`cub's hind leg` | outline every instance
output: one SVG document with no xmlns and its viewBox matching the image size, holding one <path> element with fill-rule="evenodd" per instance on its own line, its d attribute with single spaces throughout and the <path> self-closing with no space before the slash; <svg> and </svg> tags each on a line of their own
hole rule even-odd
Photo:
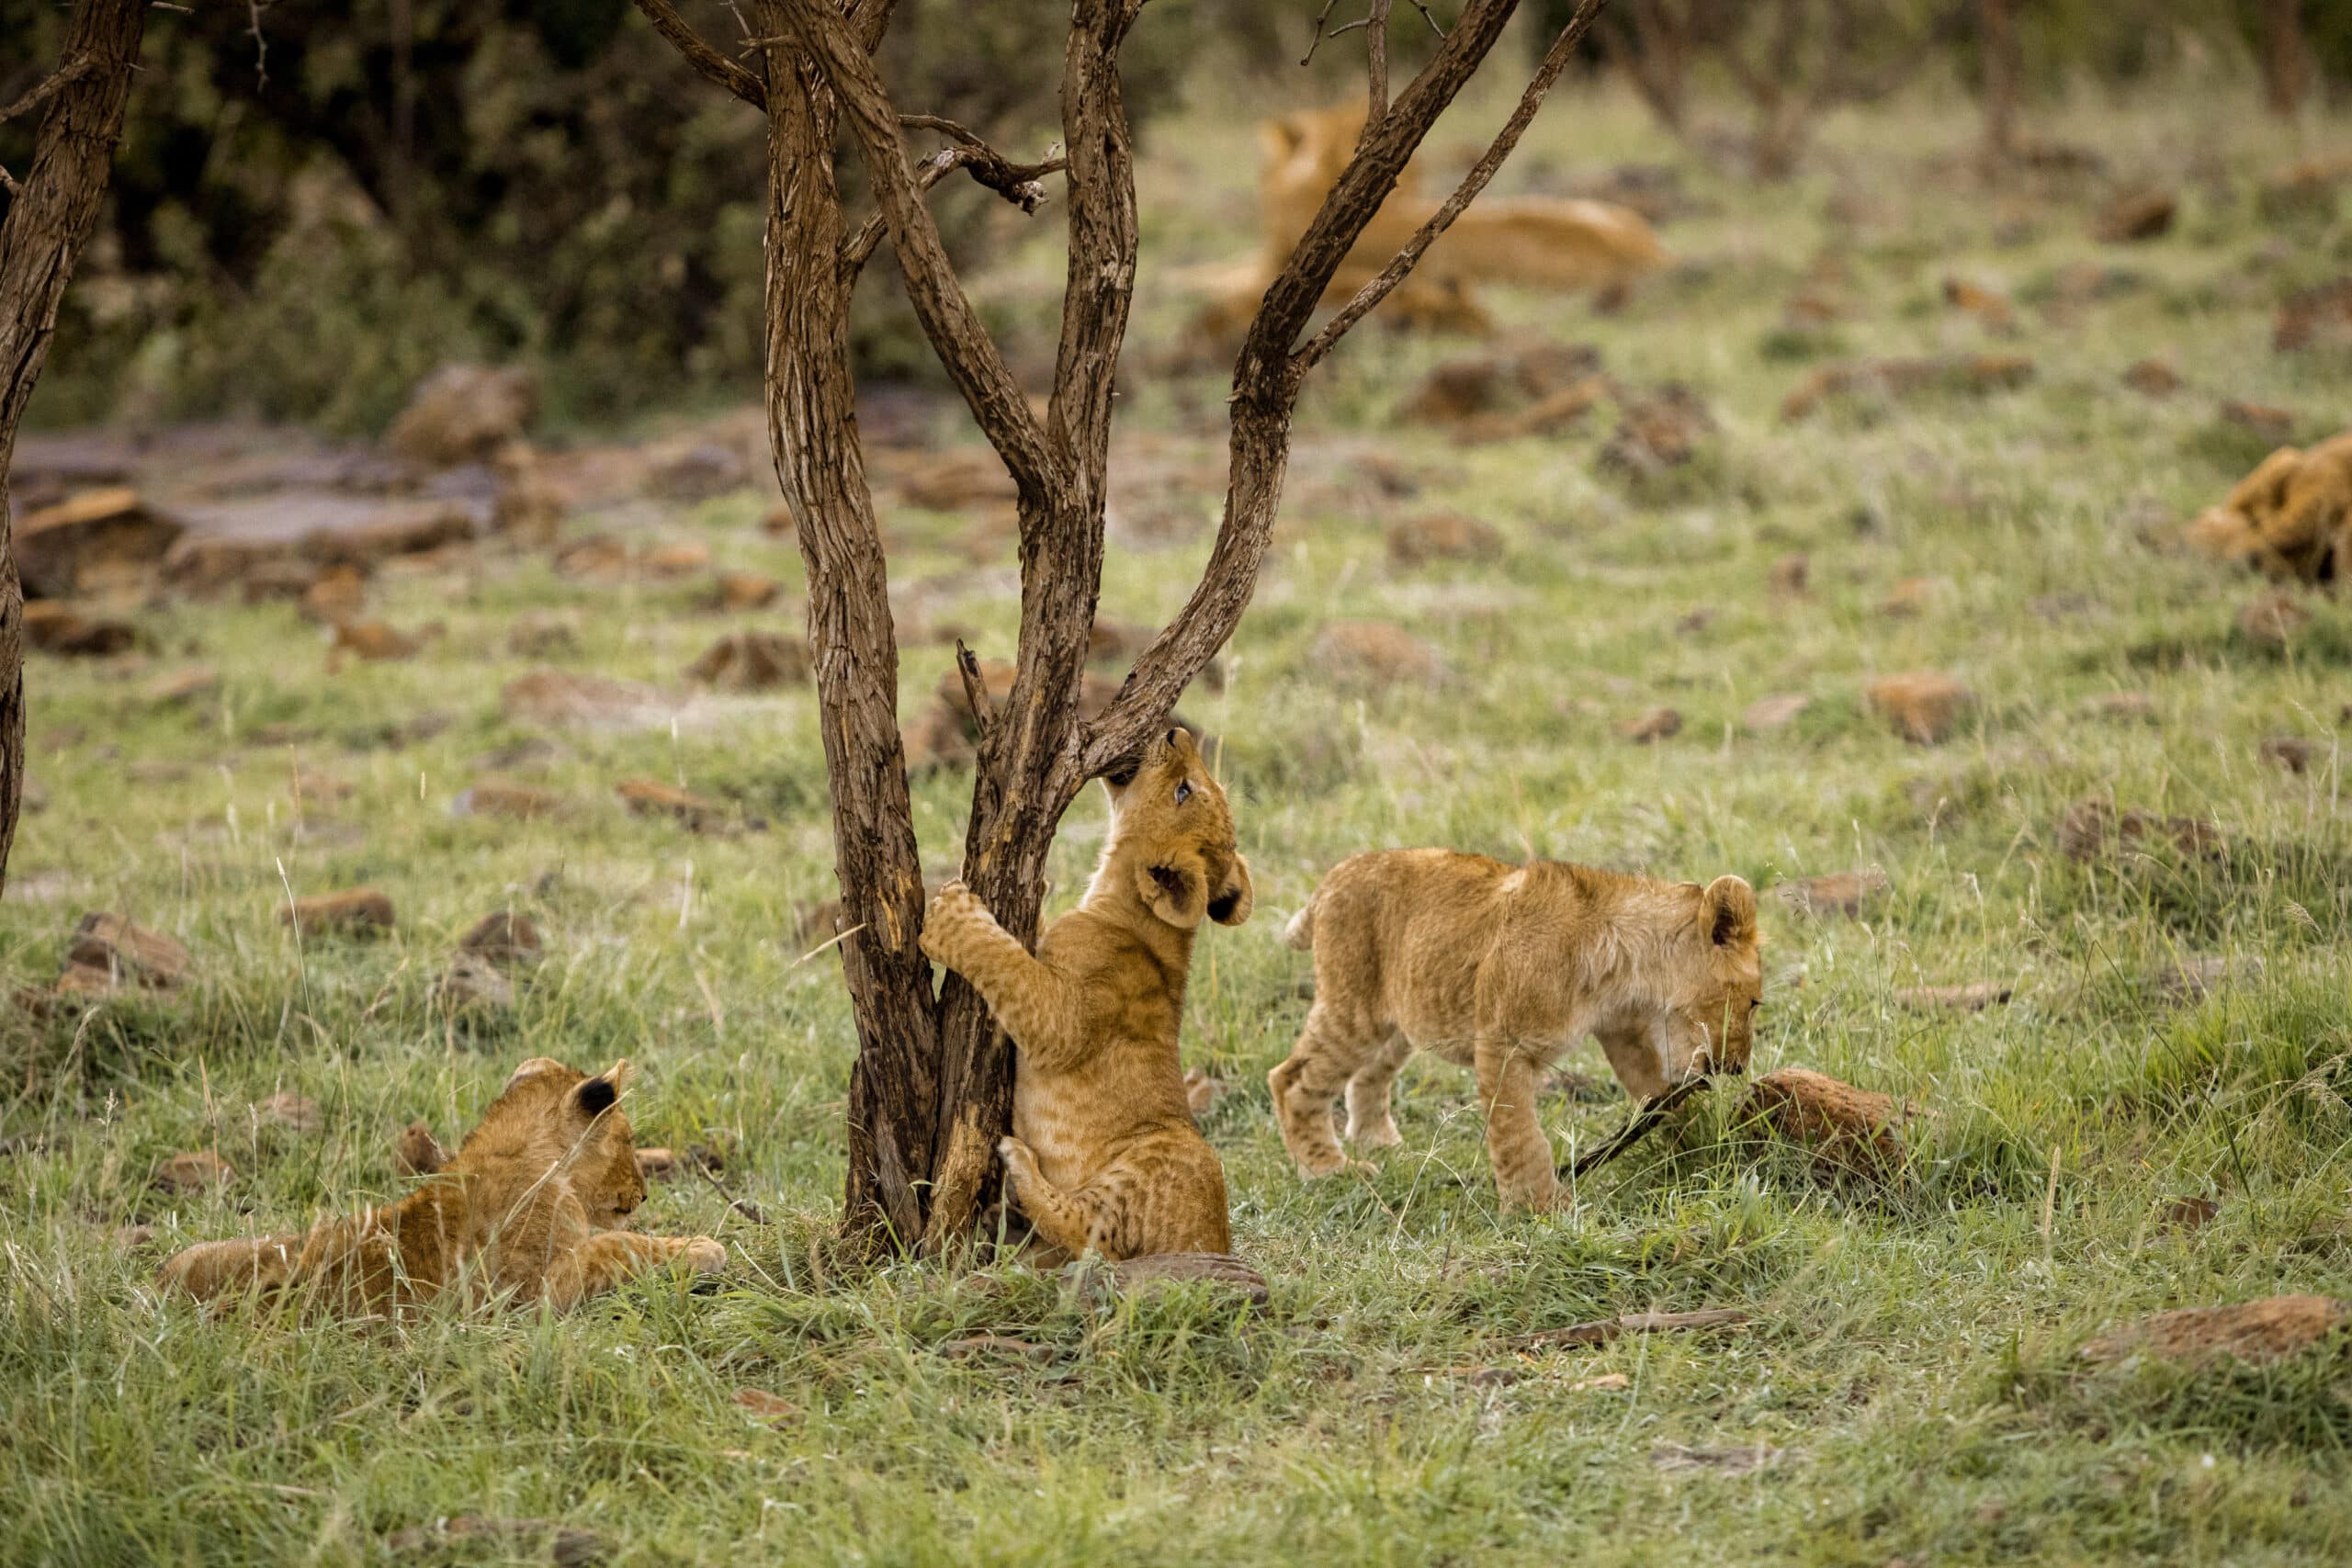
<svg viewBox="0 0 2352 1568">
<path fill-rule="evenodd" d="M 1269 1073 L 1269 1083 L 1279 1127 L 1286 1147 L 1306 1179 L 1336 1173 L 1348 1165 L 1332 1131 L 1331 1106 L 1344 1086 L 1385 1047 L 1388 1032 L 1355 1018 L 1345 1017 L 1319 998 L 1310 1010 L 1290 1056 Z"/>
<path fill-rule="evenodd" d="M 1346 1138 L 1350 1143 L 1370 1148 L 1394 1147 L 1403 1142 L 1391 1112 L 1390 1095 L 1392 1081 L 1412 1051 L 1411 1042 L 1398 1030 L 1391 1029 L 1385 1043 L 1346 1083 L 1345 1099 L 1347 1112 Z"/>
<path fill-rule="evenodd" d="M 1007 1171 L 1007 1187 L 1015 1207 L 1029 1220 L 1038 1239 L 1075 1258 L 1083 1254 L 1093 1245 L 1094 1219 L 1087 1205 L 1049 1181 L 1039 1168 L 1033 1150 L 1016 1136 L 1001 1137 L 997 1147 Z"/>
</svg>

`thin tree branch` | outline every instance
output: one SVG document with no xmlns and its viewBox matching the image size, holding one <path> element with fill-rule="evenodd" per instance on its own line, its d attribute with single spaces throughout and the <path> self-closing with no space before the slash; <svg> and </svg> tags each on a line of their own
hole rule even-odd
<svg viewBox="0 0 2352 1568">
<path fill-rule="evenodd" d="M 1363 136 L 1368 137 L 1374 126 L 1387 111 L 1389 100 L 1388 24 L 1392 0 L 1372 0 L 1367 29 L 1368 60 L 1367 79 L 1368 107 Z"/>
<path fill-rule="evenodd" d="M 638 7 L 654 27 L 706 79 L 747 104 L 765 109 L 766 89 L 763 77 L 728 58 L 700 37 L 667 0 L 634 0 Z"/>
<path fill-rule="evenodd" d="M 0 124 L 36 108 L 92 68 L 92 61 L 85 55 L 66 62 L 14 102 L 0 110 Z"/>
<path fill-rule="evenodd" d="M 799 44 L 804 62 L 831 87 L 849 133 L 859 147 L 905 280 L 909 299 L 941 363 L 1022 491 L 1035 496 L 1046 494 L 1060 481 L 1063 468 L 1040 423 L 963 289 L 906 157 L 897 115 L 867 54 L 831 0 L 781 0 L 778 9 Z"/>
<path fill-rule="evenodd" d="M 1428 249 L 1485 188 L 1515 147 L 1604 5 L 1606 0 L 1584 0 L 1544 57 L 1514 111 L 1487 149 L 1438 210 L 1419 229 L 1378 276 L 1368 281 L 1304 348 L 1292 356 L 1295 369 L 1302 375 L 1329 354 L 1343 335 L 1401 284 Z"/>
<path fill-rule="evenodd" d="M 1026 213 L 1033 213 L 1047 196 L 1036 176 L 1067 169 L 1067 160 L 1057 157 L 1032 165 L 1005 165 L 1013 175 L 1026 174 L 1031 177 L 1008 186 L 982 175 L 969 148 L 943 149 L 914 167 L 914 181 L 919 191 L 928 191 L 956 168 L 971 169 L 976 181 L 995 189 Z M 845 276 L 854 279 L 862 270 L 888 230 L 879 211 L 870 215 L 842 243 L 840 259 Z"/>
<path fill-rule="evenodd" d="M 1045 174 L 1068 169 L 1069 160 L 1057 154 L 1034 164 L 1014 164 L 967 128 L 942 117 L 927 115 L 900 115 L 898 121 L 903 129 L 933 130 L 958 142 L 961 154 L 956 164 L 967 169 L 976 182 L 996 192 L 1032 215 L 1046 197 L 1038 182 Z"/>
</svg>

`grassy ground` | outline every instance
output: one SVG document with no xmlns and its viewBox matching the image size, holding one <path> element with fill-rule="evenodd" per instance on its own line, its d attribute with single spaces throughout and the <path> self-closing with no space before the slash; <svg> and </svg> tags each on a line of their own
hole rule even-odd
<svg viewBox="0 0 2352 1568">
<path fill-rule="evenodd" d="M 2283 293 L 2352 264 L 2352 222 L 2259 223 L 2251 182 L 2312 146 L 2257 120 L 2234 87 L 2054 115 L 2047 127 L 2184 192 L 2171 237 L 2105 251 L 2085 236 L 2106 184 L 1984 189 L 1959 162 L 1967 115 L 1919 103 L 1840 125 L 1798 184 L 1763 191 L 1655 138 L 1628 103 L 1561 104 L 1530 138 L 1521 189 L 1635 157 L 1674 164 L 1700 210 L 1665 230 L 1685 265 L 1611 318 L 1536 297 L 1500 299 L 1513 338 L 1592 341 L 1621 378 L 1692 385 L 1723 427 L 1692 470 L 1635 487 L 1596 467 L 1608 414 L 1566 436 L 1469 448 L 1390 419 L 1420 368 L 1476 345 L 1359 334 L 1309 395 L 1282 539 L 1217 693 L 1184 704 L 1220 740 L 1261 913 L 1203 941 L 1184 1056 L 1238 1086 L 1205 1118 L 1232 1187 L 1237 1245 L 1274 1283 L 1254 1318 L 1182 1290 L 1108 1306 L 1021 1268 L 841 1276 L 824 1267 L 852 1032 L 833 964 L 801 959 L 800 908 L 831 891 L 823 774 L 810 696 L 699 700 L 673 728 L 547 734 L 500 716 L 517 612 L 571 612 L 581 669 L 665 682 L 722 627 L 688 585 L 590 588 L 503 553 L 383 585 L 390 618 L 447 627 L 418 660 L 327 671 L 316 632 L 282 607 L 160 609 L 152 668 L 201 658 L 223 682 L 195 707 L 149 705 L 121 664 L 33 663 L 33 788 L 0 920 L 6 971 L 42 980 L 81 911 L 116 908 L 186 940 L 197 971 L 187 989 L 0 1032 L 0 1561 L 365 1561 L 390 1531 L 452 1513 L 568 1520 L 632 1562 L 1638 1562 L 2312 1561 L 2352 1551 L 2352 1404 L 2337 1360 L 2255 1373 L 2075 1375 L 2073 1347 L 2122 1315 L 2294 1290 L 2350 1296 L 2352 838 L 2340 767 L 2352 609 L 2322 599 L 2296 651 L 2263 653 L 2231 628 L 2253 586 L 2144 540 L 2217 496 L 2264 445 L 2216 421 L 2221 397 L 2284 405 L 2324 434 L 2352 390 L 2343 357 L 2273 355 L 2268 316 Z M 1724 1141 L 1724 1097 L 1595 1178 L 1561 1216 L 1498 1218 L 1464 1074 L 1417 1063 L 1398 1084 L 1405 1142 L 1374 1178 L 1303 1187 L 1284 1159 L 1261 1087 L 1304 1010 L 1281 919 L 1342 854 L 1413 842 L 1771 882 L 1876 864 L 1893 886 L 1859 919 L 1802 916 L 1767 898 L 1768 985 L 1756 1069 L 1803 1064 L 1922 1103 L 1908 1181 L 1878 1193 L 1822 1188 L 1797 1157 Z M 643 1066 L 632 1110 L 644 1143 L 740 1142 L 732 1182 L 766 1213 L 755 1225 L 694 1180 L 656 1190 L 651 1228 L 720 1235 L 736 1259 L 713 1292 L 652 1280 L 563 1318 L 440 1316 L 375 1332 L 207 1317 L 151 1290 L 159 1250 L 396 1193 L 389 1134 L 414 1116 L 459 1131 L 521 1057 Z M 1250 212 L 1248 112 L 1213 105 L 1161 133 L 1144 167 L 1148 260 L 1170 267 L 1230 252 Z M 2030 387 L 1779 419 L 1780 398 L 1824 356 L 1989 348 L 2035 355 Z M 1216 459 L 1220 378 L 1153 373 L 1183 305 L 1163 289 L 1141 311 L 1129 422 L 1159 475 Z M 427 998 L 457 932 L 505 905 L 541 923 L 551 955 L 510 1017 L 453 1023 Z M 2076 866 L 2054 850 L 2058 817 L 2084 795 L 2218 822 L 2223 858 Z M 1395 620 L 1446 655 L 1442 687 L 1353 695 L 1319 679 L 1307 649 L 1331 618 Z M 896 574 L 1001 654 L 1012 607 L 952 548 L 957 520 L 901 512 Z M 1866 677 L 1921 667 L 1962 675 L 1982 701 L 1948 743 L 1906 746 L 1862 708 Z M 1747 1331 L 1521 1355 L 1510 1337 L 1625 1311 L 1718 1305 L 1753 1314 Z M 1491 520 L 1509 539 L 1502 561 L 1402 571 L 1383 552 L 1385 521 L 1450 508 Z M 390 939 L 294 945 L 276 918 L 287 896 L 364 882 L 398 903 Z M 667 777 L 767 818 L 766 832 L 716 838 L 622 814 L 614 781 Z M 1205 547 L 1114 548 L 1104 612 L 1142 622 L 1172 611 Z M 746 497 L 662 521 L 729 566 L 797 576 Z M 493 771 L 555 788 L 577 809 L 531 825 L 451 817 L 452 795 Z M 1848 259 L 1849 320 L 1787 332 L 1781 305 L 1823 250 Z M 1049 231 L 988 283 L 991 308 L 1018 321 L 1050 298 Z M 2015 294 L 2024 333 L 2000 341 L 1940 302 L 1948 271 Z M 216 1146 L 241 1179 L 195 1199 L 150 1187 L 159 1158 Z M 2043 309 L 2064 265 L 2090 257 L 2132 273 L 2137 287 L 2064 312 Z M 1897 987 L 1987 980 L 2015 1000 L 1976 1015 L 1906 1010 Z M 953 862 L 965 781 L 918 787 L 925 854 Z M 2143 977 L 2173 959 L 2237 960 L 2209 995 L 2168 999 Z M 1082 802 L 1057 854 L 1066 904 L 1100 840 L 1101 803 Z M 1545 1107 L 1555 1139 L 1605 1136 L 1623 1106 L 1561 1097 Z M 325 1107 L 320 1135 L 263 1125 L 250 1108 L 286 1089 Z M 936 1347 L 983 1331 L 1046 1346 L 1041 1360 L 950 1359 Z M 2117 379 L 2146 355 L 2170 354 L 2188 387 L 2151 402 Z M 1356 465 L 1372 454 L 1419 477 L 1418 499 L 1381 502 Z M 1793 726 L 1750 735 L 1741 712 L 1778 693 L 1814 699 Z M 1685 720 L 1662 744 L 1628 744 L 1614 726 L 1661 703 Z M 2087 699 L 2144 691 L 2155 722 L 2097 716 Z M 2256 756 L 2278 734 L 2318 743 L 2301 775 Z M 910 711 L 946 666 L 935 644 L 908 657 Z M 1801 550 L 1810 592 L 1775 593 L 1770 563 Z M 1909 577 L 1933 580 L 1917 615 L 1877 608 Z M 2185 1197 L 2219 1202 L 2202 1228 L 2165 1223 Z M 780 1417 L 733 1402 L 747 1388 L 790 1402 Z M 1152 479 L 1146 502 L 1205 503 Z"/>
</svg>

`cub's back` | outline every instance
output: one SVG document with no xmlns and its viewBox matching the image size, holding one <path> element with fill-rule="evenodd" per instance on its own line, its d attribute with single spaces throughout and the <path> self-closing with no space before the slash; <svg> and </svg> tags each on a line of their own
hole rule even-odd
<svg viewBox="0 0 2352 1568">
<path fill-rule="evenodd" d="M 1491 942 L 1498 904 L 1518 869 L 1488 857 L 1436 848 L 1371 852 L 1344 860 L 1329 874 L 1314 897 L 1313 935 L 1317 996 L 1351 1010 L 1366 1010 L 1417 1033 L 1469 1016 L 1477 966 Z"/>
</svg>

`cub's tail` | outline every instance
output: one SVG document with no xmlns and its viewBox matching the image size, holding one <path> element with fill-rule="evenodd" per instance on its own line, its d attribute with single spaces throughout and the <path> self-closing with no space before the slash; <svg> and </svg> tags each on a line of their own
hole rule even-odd
<svg viewBox="0 0 2352 1568">
<path fill-rule="evenodd" d="M 1299 951 L 1312 951 L 1314 941 L 1315 912 L 1320 895 L 1319 887 L 1316 894 L 1310 896 L 1306 903 L 1287 923 L 1284 930 L 1284 940 L 1289 946 Z"/>
</svg>

